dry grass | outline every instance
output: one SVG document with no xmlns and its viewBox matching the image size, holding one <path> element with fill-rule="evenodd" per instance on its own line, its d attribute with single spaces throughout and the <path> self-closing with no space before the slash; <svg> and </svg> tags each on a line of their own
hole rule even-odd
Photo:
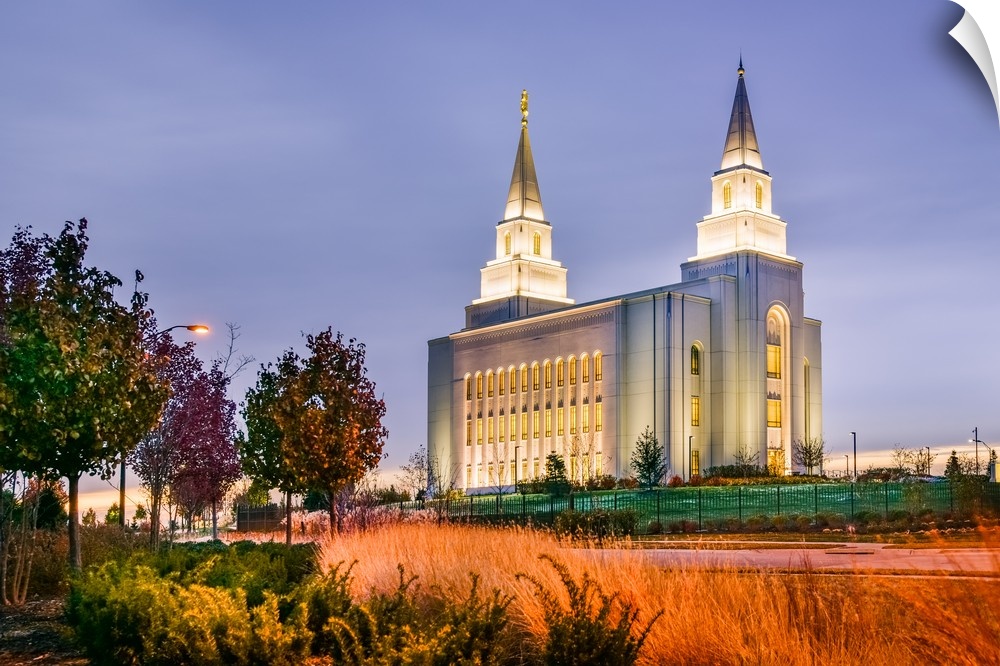
<svg viewBox="0 0 1000 666">
<path fill-rule="evenodd" d="M 665 568 L 654 565 L 644 552 L 630 549 L 594 550 L 568 547 L 550 534 L 517 528 L 501 529 L 453 525 L 401 524 L 363 533 L 350 534 L 324 541 L 320 547 L 322 565 L 357 561 L 353 571 L 356 594 L 394 589 L 399 580 L 398 564 L 417 577 L 423 592 L 455 600 L 468 596 L 470 571 L 481 576 L 481 589 L 497 588 L 514 598 L 509 610 L 526 651 L 546 636 L 545 616 L 531 583 L 515 576 L 522 572 L 563 592 L 552 566 L 539 560 L 540 554 L 552 555 L 578 574 L 589 572 L 609 592 L 615 591 L 640 610 L 640 625 L 662 610 L 643 650 L 643 663 L 726 664 L 924 664 L 929 663 L 974 664 L 1000 663 L 1000 611 L 995 601 L 1000 593 L 1000 581 L 910 577 L 897 579 L 859 575 L 835 577 L 781 572 L 748 573 L 725 569 Z"/>
</svg>

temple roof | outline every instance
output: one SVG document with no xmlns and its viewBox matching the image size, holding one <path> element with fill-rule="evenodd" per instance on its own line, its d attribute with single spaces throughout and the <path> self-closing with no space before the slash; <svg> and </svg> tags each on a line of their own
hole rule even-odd
<svg viewBox="0 0 1000 666">
<path fill-rule="evenodd" d="M 522 119 L 522 125 L 508 197 L 503 218 L 504 221 L 522 217 L 538 221 L 545 221 L 530 143 L 527 126 L 527 92 L 523 90 L 521 103 Z"/>
</svg>

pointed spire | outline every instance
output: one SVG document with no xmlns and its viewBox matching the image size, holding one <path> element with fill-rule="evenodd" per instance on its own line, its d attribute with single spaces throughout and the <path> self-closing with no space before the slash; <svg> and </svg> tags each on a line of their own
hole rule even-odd
<svg viewBox="0 0 1000 666">
<path fill-rule="evenodd" d="M 742 166 L 763 170 L 763 166 L 755 132 L 746 89 L 742 56 L 740 56 L 737 87 L 725 145 L 720 170 L 725 170 Z"/>
<path fill-rule="evenodd" d="M 522 127 L 507 201 L 503 220 L 509 220 L 522 217 L 538 221 L 545 221 L 527 128 L 528 106 L 528 92 L 523 89 L 521 100 Z"/>
</svg>

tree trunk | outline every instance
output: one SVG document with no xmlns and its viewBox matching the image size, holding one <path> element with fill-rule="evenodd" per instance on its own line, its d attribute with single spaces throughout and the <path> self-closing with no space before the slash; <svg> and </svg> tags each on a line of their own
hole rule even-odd
<svg viewBox="0 0 1000 666">
<path fill-rule="evenodd" d="M 126 468 L 125 456 L 123 452 L 120 469 L 119 498 L 119 522 L 122 529 L 126 527 L 125 508 L 126 495 L 125 490 Z"/>
<path fill-rule="evenodd" d="M 161 508 L 161 500 L 159 496 L 154 495 L 151 499 L 150 526 L 150 542 L 151 546 L 154 551 L 158 549 L 159 543 L 160 514 Z"/>
<path fill-rule="evenodd" d="M 217 502 L 216 498 L 213 498 L 212 503 L 212 540 L 218 540 L 218 532 L 217 509 Z"/>
<path fill-rule="evenodd" d="M 79 516 L 78 495 L 80 474 L 68 477 L 69 516 L 68 521 L 69 561 L 70 567 L 75 571 L 79 572 L 82 568 L 82 563 L 80 543 L 80 533 Z"/>
<path fill-rule="evenodd" d="M 286 491 L 285 496 L 285 511 L 286 533 L 286 545 L 291 547 L 292 541 L 292 520 L 291 509 L 292 495 L 291 491 Z"/>
</svg>

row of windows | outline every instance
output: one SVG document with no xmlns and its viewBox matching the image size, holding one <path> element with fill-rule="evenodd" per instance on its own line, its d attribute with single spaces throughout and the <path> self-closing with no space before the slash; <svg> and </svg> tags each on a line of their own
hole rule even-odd
<svg viewBox="0 0 1000 666">
<path fill-rule="evenodd" d="M 523 411 L 518 419 L 518 414 L 512 413 L 508 416 L 491 417 L 486 419 L 486 443 L 493 443 L 495 433 L 499 442 L 505 442 L 509 433 L 510 441 L 516 441 L 520 433 L 520 440 L 527 440 L 529 432 L 529 416 L 527 411 Z M 589 433 L 591 426 L 589 405 L 584 405 L 579 411 L 575 405 L 569 407 L 569 432 L 572 436 L 578 433 L 578 428 L 584 433 Z M 530 433 L 535 440 L 542 435 L 540 410 L 532 410 Z M 603 405 L 599 400 L 594 406 L 594 432 L 603 431 Z M 478 445 L 484 444 L 484 419 L 480 417 L 475 420 L 475 438 Z M 564 436 L 564 408 L 560 407 L 556 409 L 556 436 Z M 552 409 L 545 409 L 544 414 L 544 437 L 552 437 Z M 473 419 L 469 417 L 466 426 L 466 444 L 471 446 L 473 439 Z"/>
<path fill-rule="evenodd" d="M 513 482 L 513 478 L 508 478 L 508 468 L 512 476 L 516 468 L 516 462 L 512 460 L 507 463 L 502 462 L 495 466 L 493 462 L 488 463 L 486 470 L 489 475 L 484 477 L 483 463 L 476 463 L 476 477 L 478 486 L 483 486 L 489 483 L 495 485 L 506 485 Z M 589 466 L 586 460 L 578 461 L 578 456 L 569 456 L 569 462 L 570 466 L 569 475 L 571 479 L 577 478 L 578 467 L 582 468 L 580 472 L 589 475 L 592 470 L 596 477 L 600 477 L 602 473 L 602 457 L 599 451 Z M 532 465 L 533 477 L 539 478 L 541 470 L 541 463 L 538 457 L 534 457 Z M 521 461 L 520 479 L 527 479 L 529 472 L 529 461 L 525 459 Z M 466 487 L 473 487 L 473 465 L 466 465 Z"/>
<path fill-rule="evenodd" d="M 537 232 L 535 232 L 532 237 L 533 247 L 533 255 L 541 255 L 541 235 Z M 505 232 L 504 239 L 505 255 L 509 256 L 511 253 L 511 236 L 510 232 Z"/>
<path fill-rule="evenodd" d="M 732 207 L 732 185 L 728 181 L 723 184 L 723 200 L 724 208 L 727 209 Z M 756 208 L 761 209 L 763 201 L 763 188 L 762 183 L 758 181 L 755 187 L 755 202 Z"/>
<path fill-rule="evenodd" d="M 519 371 L 512 366 L 507 370 L 500 369 L 496 371 L 488 370 L 485 375 L 478 371 L 474 378 L 470 375 L 466 375 L 466 399 L 482 399 L 484 394 L 484 384 L 486 396 L 492 398 L 497 393 L 502 396 L 509 390 L 511 394 L 515 394 L 520 384 L 520 392 L 527 392 L 529 384 L 529 366 L 522 365 Z M 551 389 L 553 380 L 553 364 L 546 360 L 541 368 L 536 361 L 530 368 L 530 383 L 532 390 L 540 390 L 544 378 L 544 388 Z M 569 385 L 577 385 L 578 363 L 574 356 L 565 361 L 558 359 L 555 364 L 555 381 L 557 386 L 563 387 L 568 374 Z M 591 374 L 591 359 L 586 355 L 582 355 L 579 365 L 583 383 L 589 383 Z M 593 376 L 595 381 L 601 381 L 603 377 L 603 355 L 599 352 L 593 356 Z"/>
</svg>

